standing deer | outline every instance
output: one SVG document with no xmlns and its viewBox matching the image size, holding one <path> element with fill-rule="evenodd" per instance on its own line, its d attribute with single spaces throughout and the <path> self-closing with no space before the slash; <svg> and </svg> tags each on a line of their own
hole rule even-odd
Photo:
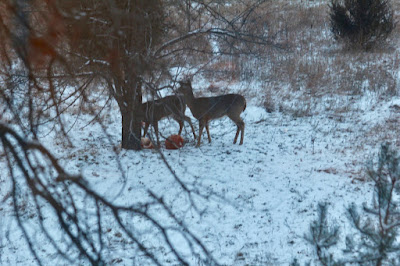
<svg viewBox="0 0 400 266">
<path fill-rule="evenodd" d="M 189 117 L 185 116 L 186 105 L 183 98 L 178 96 L 167 96 L 163 98 L 148 102 L 142 103 L 141 109 L 143 113 L 142 120 L 145 124 L 143 137 L 145 137 L 147 133 L 150 124 L 152 125 L 155 131 L 156 136 L 157 140 L 157 145 L 160 146 L 158 126 L 158 122 L 162 119 L 170 116 L 179 123 L 180 128 L 178 134 L 180 135 L 182 131 L 183 127 L 184 121 L 188 122 L 192 130 L 195 140 L 196 138 L 195 131 L 192 123 Z"/>
<path fill-rule="evenodd" d="M 190 80 L 184 82 L 180 82 L 180 87 L 178 92 L 183 94 L 186 103 L 193 115 L 199 122 L 199 130 L 198 141 L 196 147 L 200 146 L 202 132 L 205 126 L 207 132 L 209 143 L 211 139 L 209 131 L 209 121 L 215 119 L 220 118 L 226 115 L 237 125 L 237 129 L 233 144 L 236 143 L 240 130 L 241 134 L 240 145 L 243 145 L 244 131 L 245 124 L 239 115 L 246 109 L 246 100 L 242 95 L 236 94 L 229 94 L 212 97 L 206 97 L 194 98 L 193 91 Z"/>
</svg>

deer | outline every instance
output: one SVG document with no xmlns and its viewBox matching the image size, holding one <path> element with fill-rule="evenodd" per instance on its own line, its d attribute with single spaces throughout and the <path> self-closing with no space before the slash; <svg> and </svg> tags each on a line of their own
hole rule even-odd
<svg viewBox="0 0 400 266">
<path fill-rule="evenodd" d="M 183 129 L 184 121 L 188 122 L 192 130 L 195 140 L 196 136 L 194 128 L 190 118 L 185 115 L 186 105 L 183 98 L 175 95 L 172 95 L 152 101 L 149 101 L 141 104 L 142 120 L 145 124 L 143 137 L 145 137 L 148 131 L 150 124 L 152 125 L 155 131 L 157 141 L 157 145 L 160 147 L 158 123 L 162 118 L 171 117 L 179 123 L 179 130 L 178 135 L 180 135 Z"/>
<path fill-rule="evenodd" d="M 243 145 L 245 122 L 241 119 L 240 115 L 246 108 L 246 100 L 242 95 L 236 94 L 228 94 L 211 97 L 202 97 L 196 98 L 193 93 L 193 89 L 190 81 L 180 81 L 178 91 L 179 94 L 183 95 L 185 102 L 191 111 L 193 116 L 199 121 L 199 130 L 198 139 L 196 147 L 200 147 L 202 132 L 206 127 L 209 143 L 211 143 L 211 139 L 209 129 L 209 121 L 227 116 L 237 125 L 237 129 L 233 144 L 236 144 L 240 132 L 241 132 L 241 136 L 239 145 Z"/>
</svg>

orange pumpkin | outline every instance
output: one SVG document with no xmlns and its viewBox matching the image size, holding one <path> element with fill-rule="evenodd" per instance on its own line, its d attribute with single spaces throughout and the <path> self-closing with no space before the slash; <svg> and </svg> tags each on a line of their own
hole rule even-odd
<svg viewBox="0 0 400 266">
<path fill-rule="evenodd" d="M 141 147 L 145 149 L 154 149 L 154 145 L 153 144 L 150 140 L 149 138 L 143 138 L 142 136 L 141 141 Z"/>
<path fill-rule="evenodd" d="M 184 143 L 184 139 L 179 135 L 170 135 L 165 141 L 165 145 L 166 149 L 178 149 L 182 147 L 183 147 Z"/>
</svg>

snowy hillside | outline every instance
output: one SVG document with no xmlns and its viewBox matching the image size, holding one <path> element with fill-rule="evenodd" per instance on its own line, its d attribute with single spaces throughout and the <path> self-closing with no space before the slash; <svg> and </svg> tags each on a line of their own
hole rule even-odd
<svg viewBox="0 0 400 266">
<path fill-rule="evenodd" d="M 72 141 L 76 147 L 66 150 L 63 145 L 49 136 L 46 146 L 61 158 L 67 169 L 72 172 L 82 171 L 84 176 L 100 194 L 121 204 L 129 205 L 144 199 L 147 190 L 151 190 L 165 200 L 205 244 L 219 262 L 224 265 L 289 264 L 295 257 L 304 262 L 315 260 L 314 250 L 303 238 L 312 220 L 316 218 L 316 209 L 319 202 L 329 202 L 330 215 L 341 227 L 343 236 L 351 230 L 343 214 L 346 207 L 353 202 L 359 204 L 371 200 L 371 183 L 365 181 L 364 163 L 377 153 L 384 131 L 366 138 L 373 131 L 387 121 L 397 121 L 400 115 L 396 110 L 400 101 L 393 99 L 361 114 L 355 112 L 343 117 L 324 115 L 298 118 L 280 113 L 268 113 L 262 108 L 250 105 L 242 115 L 246 125 L 245 140 L 242 146 L 232 144 L 235 131 L 235 125 L 227 118 L 212 122 L 210 127 L 212 143 L 203 142 L 200 148 L 195 148 L 193 138 L 189 131 L 184 134 L 187 144 L 180 150 L 161 150 L 166 160 L 180 179 L 191 185 L 209 199 L 194 197 L 196 209 L 189 204 L 187 196 L 178 188 L 172 175 L 155 150 L 145 150 L 141 152 L 119 151 L 117 157 L 113 151 L 120 138 L 120 118 L 115 105 L 107 116 L 107 131 L 111 137 L 110 144 L 97 124 L 82 128 L 89 122 L 83 115 L 73 127 Z M 8 230 L 17 226 L 12 217 L 12 206 L 5 201 L 1 208 L 1 245 L 0 260 L 3 265 L 34 264 L 20 231 Z M 141 264 L 146 261 L 125 252 L 115 242 L 115 253 L 110 254 L 110 261 L 118 261 L 123 265 Z M 160 129 L 163 135 L 175 134 L 178 128 L 177 122 L 165 119 L 161 124 Z M 3 171 L 1 178 L 1 199 L 9 192 L 10 186 Z M 126 175 L 125 185 L 118 170 L 117 159 L 119 160 Z M 112 230 L 114 224 L 109 224 L 109 235 L 119 233 Z M 27 202 L 27 215 L 32 204 Z M 196 266 L 196 259 L 192 257 L 191 262 Z M 46 251 L 46 241 L 41 244 Z M 164 256 L 161 248 L 159 255 Z"/>
</svg>

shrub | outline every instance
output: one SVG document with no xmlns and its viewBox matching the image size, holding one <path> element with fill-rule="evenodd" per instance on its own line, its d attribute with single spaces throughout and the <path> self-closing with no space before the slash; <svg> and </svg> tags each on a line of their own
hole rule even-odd
<svg viewBox="0 0 400 266">
<path fill-rule="evenodd" d="M 318 211 L 318 219 L 311 224 L 309 233 L 305 235 L 306 240 L 314 246 L 319 260 L 324 265 L 342 265 L 346 264 L 371 265 L 400 265 L 400 246 L 398 242 L 399 238 L 400 222 L 400 157 L 396 150 L 386 143 L 382 145 L 376 166 L 371 162 L 368 164 L 367 171 L 369 177 L 374 183 L 374 193 L 371 204 L 364 204 L 361 209 L 352 204 L 347 208 L 347 215 L 351 224 L 355 229 L 355 233 L 348 234 L 346 238 L 346 247 L 344 251 L 345 257 L 338 260 L 329 252 L 329 248 L 335 246 L 339 240 L 338 227 L 333 227 L 328 224 L 326 205 L 320 203 Z"/>
<path fill-rule="evenodd" d="M 336 40 L 340 40 L 352 47 L 368 50 L 375 46 L 384 42 L 393 30 L 396 24 L 394 20 L 392 7 L 389 0 L 331 0 L 329 5 L 330 11 L 330 22 L 331 30 Z"/>
</svg>

